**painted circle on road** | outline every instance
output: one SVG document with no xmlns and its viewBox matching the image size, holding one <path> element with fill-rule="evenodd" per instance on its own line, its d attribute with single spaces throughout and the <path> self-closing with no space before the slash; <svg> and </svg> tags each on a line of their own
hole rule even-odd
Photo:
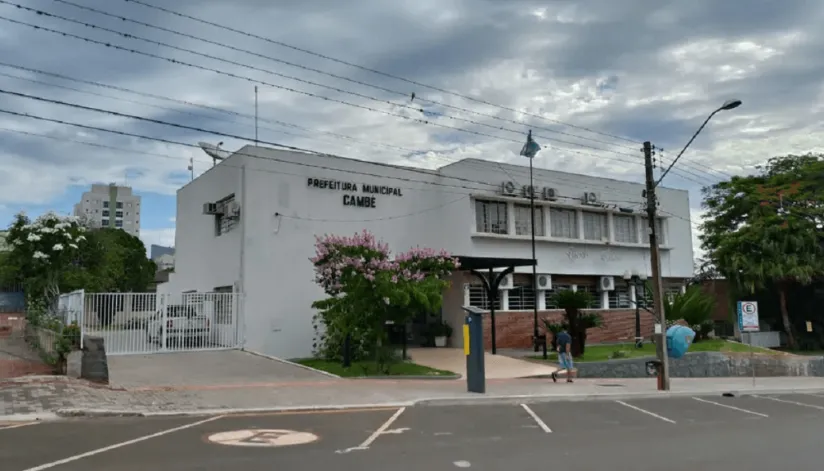
<svg viewBox="0 0 824 471">
<path fill-rule="evenodd" d="M 216 433 L 209 436 L 208 441 L 217 444 L 235 446 L 260 447 L 278 447 L 300 445 L 311 443 L 316 441 L 320 438 L 313 433 L 281 429 L 249 429 Z"/>
</svg>

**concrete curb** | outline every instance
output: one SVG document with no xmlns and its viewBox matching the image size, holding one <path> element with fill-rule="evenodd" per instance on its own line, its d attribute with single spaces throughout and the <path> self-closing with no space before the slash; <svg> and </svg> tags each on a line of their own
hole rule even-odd
<svg viewBox="0 0 824 471">
<path fill-rule="evenodd" d="M 657 392 L 619 393 L 531 395 L 464 396 L 425 398 L 412 401 L 358 404 L 271 407 L 255 408 L 241 408 L 159 411 L 110 410 L 102 409 L 60 409 L 54 414 L 40 414 L 38 420 L 53 420 L 59 418 L 73 418 L 84 417 L 88 418 L 117 417 L 185 417 L 266 413 L 290 413 L 378 409 L 423 406 L 480 405 L 563 402 L 603 401 L 704 396 L 731 394 L 738 396 L 824 393 L 824 388 L 785 388 L 787 389 L 739 390 L 728 390 L 708 391 L 704 390 Z M 13 421 L 31 421 L 33 416 L 0 416 L 0 420 Z"/>
<path fill-rule="evenodd" d="M 390 375 L 384 376 L 374 376 L 352 377 L 344 378 L 347 380 L 458 380 L 464 377 L 458 373 L 454 375 L 442 375 L 438 376 L 432 375 L 404 376 L 394 376 Z"/>
<path fill-rule="evenodd" d="M 47 421 L 56 420 L 60 418 L 59 414 L 53 413 L 41 413 L 37 414 L 24 414 L 6 415 L 0 416 L 0 423 L 5 422 L 28 422 Z"/>
<path fill-rule="evenodd" d="M 343 379 L 340 376 L 321 370 L 310 367 L 294 362 L 276 357 L 268 355 L 262 353 L 244 349 L 243 352 L 256 356 L 264 358 L 282 363 L 310 371 L 333 378 L 338 379 Z"/>
</svg>

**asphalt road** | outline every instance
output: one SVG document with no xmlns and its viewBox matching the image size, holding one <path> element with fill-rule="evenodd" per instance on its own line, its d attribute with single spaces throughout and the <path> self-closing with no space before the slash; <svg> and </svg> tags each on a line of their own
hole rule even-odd
<svg viewBox="0 0 824 471">
<path fill-rule="evenodd" d="M 635 400 L 422 407 L 395 409 L 174 418 L 108 418 L 25 424 L 0 424 L 0 467 L 4 471 L 36 471 L 50 469 L 68 471 L 223 470 L 232 469 L 247 471 L 334 469 L 338 471 L 363 471 L 390 469 L 394 471 L 445 470 L 464 468 L 495 471 L 531 469 L 669 471 L 721 470 L 728 471 L 821 470 L 824 421 L 824 395 L 786 395 L 733 398 L 714 396 Z"/>
</svg>

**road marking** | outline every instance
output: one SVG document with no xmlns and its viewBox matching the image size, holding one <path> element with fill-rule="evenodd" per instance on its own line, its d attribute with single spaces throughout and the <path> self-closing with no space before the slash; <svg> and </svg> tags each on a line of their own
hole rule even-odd
<svg viewBox="0 0 824 471">
<path fill-rule="evenodd" d="M 22 471 L 40 471 L 56 467 L 68 463 L 80 460 L 92 456 L 155 438 L 179 431 L 191 428 L 210 422 L 223 418 L 225 416 L 216 416 L 207 419 L 177 427 L 165 430 L 152 434 L 137 438 L 94 450 L 49 463 L 30 468 Z"/>
<path fill-rule="evenodd" d="M 406 407 L 401 407 L 383 424 L 362 443 L 358 446 L 341 450 L 337 450 L 336 453 L 348 453 L 352 451 L 367 450 L 372 443 L 382 434 L 386 433 L 387 429 L 391 426 L 406 409 Z"/>
<path fill-rule="evenodd" d="M 648 415 L 656 418 L 663 421 L 674 424 L 676 423 L 675 421 L 641 408 L 627 403 L 619 400 L 614 402 L 616 402 L 627 407 Z"/>
<path fill-rule="evenodd" d="M 300 445 L 311 443 L 320 439 L 317 435 L 308 432 L 280 429 L 255 429 L 253 430 L 242 430 L 223 432 L 212 434 L 207 438 L 210 442 L 222 445 L 256 447 L 276 447 Z"/>
<path fill-rule="evenodd" d="M 542 430 L 546 433 L 552 433 L 551 429 L 548 426 L 534 411 L 525 404 L 521 404 L 521 406 L 534 420 Z"/>
<path fill-rule="evenodd" d="M 759 398 L 771 400 L 779 402 L 797 405 L 799 406 L 812 408 L 820 410 L 824 410 L 824 407 L 820 406 L 814 405 L 793 401 L 791 401 L 764 396 L 753 396 Z"/>
<path fill-rule="evenodd" d="M 460 461 L 456 461 L 452 463 L 457 467 L 462 468 L 467 468 L 471 467 L 471 463 L 469 461 L 461 460 Z"/>
<path fill-rule="evenodd" d="M 19 428 L 37 424 L 41 422 L 25 422 L 23 423 L 0 423 L 0 430 L 7 430 Z"/>
<path fill-rule="evenodd" d="M 766 418 L 769 417 L 767 414 L 751 411 L 746 409 L 740 408 L 725 404 L 707 400 L 697 397 L 693 397 L 693 399 L 702 402 L 718 406 L 723 407 L 742 412 Z"/>
</svg>

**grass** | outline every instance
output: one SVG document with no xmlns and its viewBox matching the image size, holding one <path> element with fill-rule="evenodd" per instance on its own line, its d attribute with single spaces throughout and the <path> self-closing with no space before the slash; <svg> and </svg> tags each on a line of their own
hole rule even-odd
<svg viewBox="0 0 824 471">
<path fill-rule="evenodd" d="M 642 348 L 638 349 L 631 343 L 625 344 L 601 345 L 587 346 L 583 355 L 575 360 L 581 362 L 594 362 L 628 358 L 650 357 L 656 355 L 656 346 L 650 343 L 645 343 Z M 692 344 L 688 352 L 722 352 L 726 353 L 743 352 L 751 352 L 749 345 L 717 339 L 709 339 Z M 756 347 L 751 348 L 756 353 L 778 354 L 782 353 L 774 350 Z M 548 359 L 552 361 L 557 361 L 557 354 L 551 353 Z M 531 359 L 542 359 L 542 356 L 532 356 Z M 616 357 L 615 352 L 620 352 L 624 356 Z"/>
<path fill-rule="evenodd" d="M 443 370 L 439 370 L 410 362 L 405 362 L 395 363 L 390 366 L 388 374 L 380 370 L 375 362 L 353 362 L 350 368 L 344 368 L 340 362 L 310 358 L 294 360 L 296 363 L 343 377 L 366 377 L 389 376 L 428 376 L 432 377 L 447 376 L 453 376 L 455 373 Z"/>
</svg>

